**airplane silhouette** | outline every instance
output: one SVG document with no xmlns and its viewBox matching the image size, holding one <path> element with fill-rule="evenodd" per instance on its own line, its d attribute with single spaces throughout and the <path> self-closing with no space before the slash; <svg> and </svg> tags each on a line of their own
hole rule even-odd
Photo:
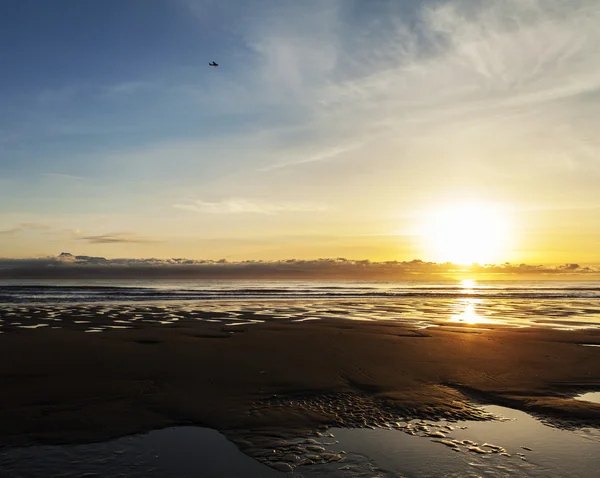
<svg viewBox="0 0 600 478">
<path fill-rule="evenodd" d="M 219 66 L 218 64 L 213 61 L 210 63 L 209 62 L 209 66 L 215 67 Z"/>
</svg>

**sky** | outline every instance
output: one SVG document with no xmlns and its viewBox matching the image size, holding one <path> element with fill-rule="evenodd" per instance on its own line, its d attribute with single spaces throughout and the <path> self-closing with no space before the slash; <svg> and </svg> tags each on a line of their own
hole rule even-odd
<svg viewBox="0 0 600 478">
<path fill-rule="evenodd" d="M 600 3 L 596 0 L 255 0 L 244 2 L 221 0 L 2 0 L 0 10 L 0 258 L 54 257 L 62 252 L 102 257 L 261 260 L 336 258 L 470 262 L 600 263 L 600 102 Z"/>
</svg>

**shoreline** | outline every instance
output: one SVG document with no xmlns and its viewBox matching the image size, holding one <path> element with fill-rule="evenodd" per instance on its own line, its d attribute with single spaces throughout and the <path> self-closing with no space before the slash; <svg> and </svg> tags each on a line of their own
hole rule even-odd
<svg viewBox="0 0 600 478">
<path fill-rule="evenodd" d="M 106 330 L 96 335 L 68 329 L 10 330 L 0 336 L 0 446 L 21 445 L 29 443 L 75 443 L 98 441 L 178 425 L 201 425 L 221 431 L 244 449 L 248 437 L 257 434 L 295 435 L 328 426 L 360 425 L 351 418 L 359 416 L 364 424 L 377 419 L 385 409 L 400 417 L 451 420 L 482 419 L 473 404 L 477 402 L 507 406 L 526 411 L 560 426 L 600 426 L 600 406 L 572 399 L 579 392 L 600 389 L 600 349 L 578 345 L 582 343 L 600 343 L 600 330 L 564 331 L 545 329 L 472 328 L 467 325 L 421 329 L 404 324 L 333 319 L 290 323 L 275 320 L 232 326 L 183 318 L 170 325 L 142 325 L 133 329 Z M 318 407 L 298 406 L 298 399 L 314 401 Z M 338 396 L 343 404 L 333 409 L 322 404 L 336 402 Z"/>
</svg>

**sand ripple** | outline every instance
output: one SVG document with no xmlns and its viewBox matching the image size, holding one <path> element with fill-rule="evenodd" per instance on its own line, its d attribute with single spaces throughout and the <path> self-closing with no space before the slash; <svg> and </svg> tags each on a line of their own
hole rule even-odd
<svg viewBox="0 0 600 478">
<path fill-rule="evenodd" d="M 256 402 L 249 413 L 259 413 L 266 408 L 290 408 L 318 414 L 328 417 L 332 427 L 349 428 L 363 428 L 399 430 L 412 436 L 425 437 L 459 451 L 481 454 L 499 454 L 507 452 L 503 447 L 487 443 L 480 445 L 474 441 L 446 438 L 455 429 L 449 422 L 464 420 L 491 420 L 499 418 L 474 405 L 451 411 L 443 410 L 431 412 L 429 416 L 424 417 L 422 412 L 396 406 L 374 397 L 352 392 L 345 393 L 327 393 L 288 397 L 274 396 L 268 399 Z M 284 438 L 247 432 L 241 439 L 241 447 L 245 453 L 274 469 L 292 471 L 295 467 L 345 461 L 346 457 L 344 452 L 336 452 L 328 447 L 338 443 L 333 435 L 316 430 L 312 435 L 299 438 Z"/>
</svg>

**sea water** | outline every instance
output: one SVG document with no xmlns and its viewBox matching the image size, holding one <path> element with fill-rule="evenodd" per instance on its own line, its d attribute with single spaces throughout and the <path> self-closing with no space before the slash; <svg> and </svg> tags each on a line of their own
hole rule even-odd
<svg viewBox="0 0 600 478">
<path fill-rule="evenodd" d="M 574 430 L 557 429 L 545 425 L 523 412 L 497 406 L 484 406 L 485 411 L 499 417 L 494 421 L 473 421 L 452 422 L 445 441 L 453 440 L 461 446 L 448 446 L 437 439 L 411 435 L 394 429 L 348 429 L 334 428 L 327 430 L 321 442 L 331 453 L 343 453 L 343 461 L 335 463 L 299 466 L 287 475 L 302 478 L 322 477 L 345 478 L 435 478 L 439 477 L 472 478 L 482 477 L 585 478 L 596 476 L 600 465 L 600 430 L 589 428 Z M 217 431 L 199 427 L 174 427 L 96 444 L 57 446 L 36 446 L 0 449 L 0 475 L 38 477 L 54 476 L 69 477 L 93 476 L 162 477 L 166 476 L 189 477 L 272 477 L 286 475 L 259 463 L 241 453 Z M 430 422 L 429 427 L 445 427 L 448 423 Z M 492 452 L 492 447 L 502 448 L 503 453 Z"/>
<path fill-rule="evenodd" d="M 223 281 L 208 280 L 188 281 L 145 280 L 133 281 L 16 281 L 0 280 L 0 315 L 8 323 L 16 316 L 27 319 L 25 326 L 37 326 L 48 322 L 29 322 L 37 313 L 40 317 L 60 315 L 61 311 L 76 308 L 84 315 L 92 310 L 107 315 L 124 316 L 132 312 L 151 320 L 183 312 L 218 312 L 222 318 L 248 317 L 252 315 L 295 321 L 341 318 L 356 320 L 393 320 L 424 327 L 440 323 L 462 325 L 497 325 L 515 327 L 537 326 L 572 330 L 600 327 L 600 281 L 487 281 L 466 287 L 457 281 L 424 282 L 362 281 Z M 150 309 L 148 305 L 161 306 L 162 310 Z M 34 314 L 34 307 L 42 310 Z"/>
</svg>

